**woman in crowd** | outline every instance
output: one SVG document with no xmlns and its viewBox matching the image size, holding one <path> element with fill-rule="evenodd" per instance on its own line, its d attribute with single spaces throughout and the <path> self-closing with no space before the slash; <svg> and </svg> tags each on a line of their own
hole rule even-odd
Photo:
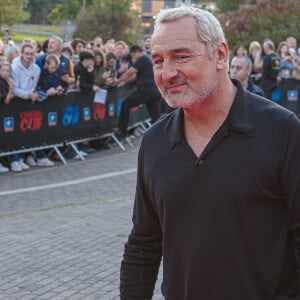
<svg viewBox="0 0 300 300">
<path fill-rule="evenodd" d="M 104 71 L 105 73 L 106 63 L 106 57 L 104 53 L 101 49 L 95 49 L 94 52 L 94 69 L 95 81 L 95 85 L 102 87 L 106 85 L 106 81 L 103 77 Z"/>
<path fill-rule="evenodd" d="M 292 70 L 295 69 L 296 66 L 294 62 L 294 57 L 289 51 L 289 47 L 287 42 L 283 41 L 279 43 L 277 50 L 277 54 L 279 55 L 280 59 L 280 67 L 279 74 L 278 74 L 280 78 L 290 78 Z"/>
<path fill-rule="evenodd" d="M 251 59 L 252 63 L 252 70 L 251 74 L 253 79 L 255 83 L 258 83 L 262 73 L 263 60 L 262 55 L 262 49 L 261 44 L 257 41 L 252 41 L 249 46 L 249 58 Z"/>
</svg>

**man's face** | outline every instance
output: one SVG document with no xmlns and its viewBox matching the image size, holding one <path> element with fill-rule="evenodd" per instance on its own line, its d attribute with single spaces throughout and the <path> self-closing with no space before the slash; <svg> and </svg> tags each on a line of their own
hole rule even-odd
<svg viewBox="0 0 300 300">
<path fill-rule="evenodd" d="M 247 68 L 247 66 L 246 62 L 242 59 L 234 57 L 231 62 L 230 69 L 230 76 L 231 78 L 241 80 L 239 81 L 243 82 L 249 78 L 250 72 L 249 68 Z"/>
<path fill-rule="evenodd" d="M 151 38 L 149 38 L 151 37 L 147 38 L 144 40 L 144 44 L 147 49 L 149 49 L 151 45 Z"/>
<path fill-rule="evenodd" d="M 118 59 L 119 59 L 123 58 L 124 54 L 125 48 L 122 44 L 117 44 L 114 49 L 114 52 L 117 58 Z"/>
<path fill-rule="evenodd" d="M 84 59 L 82 62 L 82 66 L 83 64 L 84 68 L 88 69 L 93 66 L 94 66 L 94 59 L 90 58 L 92 59 Z"/>
<path fill-rule="evenodd" d="M 28 65 L 33 61 L 34 57 L 34 50 L 30 47 L 24 47 L 23 49 L 22 56 L 22 60 L 25 65 Z"/>
<path fill-rule="evenodd" d="M 48 53 L 60 53 L 61 51 L 61 44 L 58 40 L 54 38 L 50 38 L 49 40 L 48 47 Z"/>
<path fill-rule="evenodd" d="M 151 54 L 153 59 L 154 77 L 156 83 L 162 95 L 170 107 L 178 107 L 187 108 L 197 106 L 208 98 L 216 88 L 218 77 L 216 59 L 209 59 L 205 43 L 199 41 L 195 27 L 195 20 L 191 17 L 185 17 L 175 21 L 161 24 L 152 37 L 152 49 Z"/>
</svg>

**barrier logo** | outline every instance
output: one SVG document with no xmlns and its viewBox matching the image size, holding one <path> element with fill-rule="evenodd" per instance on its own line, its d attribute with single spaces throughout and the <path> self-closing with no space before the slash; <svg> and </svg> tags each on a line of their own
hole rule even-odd
<svg viewBox="0 0 300 300">
<path fill-rule="evenodd" d="M 104 120 L 106 112 L 106 105 L 101 103 L 94 103 L 93 112 L 93 117 L 95 121 L 102 120 Z"/>
<path fill-rule="evenodd" d="M 115 107 L 114 103 L 110 103 L 108 107 L 108 115 L 110 116 L 114 116 L 115 114 Z"/>
<path fill-rule="evenodd" d="M 41 129 L 43 119 L 42 112 L 43 111 L 37 110 L 35 111 L 21 112 L 20 115 L 20 128 L 21 132 L 32 131 L 37 131 Z"/>
<path fill-rule="evenodd" d="M 287 93 L 287 100 L 290 101 L 297 101 L 298 99 L 298 91 L 296 90 L 288 90 Z"/>
<path fill-rule="evenodd" d="M 56 126 L 57 124 L 57 112 L 49 112 L 48 115 L 48 126 Z"/>
<path fill-rule="evenodd" d="M 68 106 L 70 107 L 65 107 L 63 111 L 62 124 L 64 127 L 73 126 L 77 125 L 79 121 L 80 114 L 80 110 L 78 106 Z"/>
<path fill-rule="evenodd" d="M 13 132 L 14 130 L 14 118 L 12 117 L 8 117 L 4 118 L 4 131 L 7 132 Z"/>
<path fill-rule="evenodd" d="M 91 112 L 89 107 L 84 107 L 83 110 L 83 117 L 85 121 L 89 121 L 91 118 Z"/>
</svg>

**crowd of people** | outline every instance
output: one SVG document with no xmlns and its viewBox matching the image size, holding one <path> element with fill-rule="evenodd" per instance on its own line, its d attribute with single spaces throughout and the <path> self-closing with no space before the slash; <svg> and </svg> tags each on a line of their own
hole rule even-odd
<svg viewBox="0 0 300 300">
<path fill-rule="evenodd" d="M 44 100 L 52 96 L 61 95 L 70 90 L 77 90 L 85 93 L 96 92 L 104 88 L 118 87 L 131 82 L 138 86 L 145 87 L 155 88 L 152 71 L 152 64 L 149 54 L 151 36 L 145 35 L 143 46 L 134 45 L 130 48 L 126 42 L 121 40 L 117 41 L 111 36 L 103 40 L 99 35 L 89 42 L 76 38 L 71 41 L 63 41 L 59 36 L 52 36 L 41 44 L 32 38 L 25 38 L 19 48 L 9 37 L 4 41 L 0 41 L 0 100 L 7 105 L 11 105 L 11 100 L 15 97 L 34 102 Z M 50 159 L 45 151 L 41 150 L 23 155 L 15 154 L 3 159 L 3 163 L 0 163 L 0 172 L 6 172 L 10 170 L 14 172 L 20 172 L 36 165 L 48 167 L 54 166 L 54 162 Z M 127 131 L 129 108 L 133 106 L 130 101 L 125 101 L 121 111 L 120 126 L 120 135 L 127 135 Z M 149 111 L 154 122 L 159 117 L 159 110 L 152 114 L 152 105 L 146 103 L 153 100 L 148 97 L 144 102 L 149 106 Z M 156 89 L 154 103 L 159 97 L 159 93 Z M 149 70 L 147 74 L 138 71 L 144 69 Z M 135 105 L 142 103 L 139 98 Z M 130 76 L 125 74 L 130 68 Z M 81 151 L 81 155 L 87 155 L 85 151 Z M 74 158 L 79 157 L 74 152 Z"/>
<path fill-rule="evenodd" d="M 272 100 L 272 93 L 275 91 L 282 79 L 287 79 L 291 78 L 296 80 L 300 80 L 300 48 L 297 50 L 297 41 L 295 37 L 290 36 L 284 41 L 279 42 L 277 48 L 272 40 L 267 38 L 261 43 L 257 41 L 252 41 L 249 45 L 248 51 L 245 46 L 240 44 L 235 47 L 230 64 L 230 76 L 239 79 L 243 82 L 244 87 L 249 90 Z M 238 67 L 236 65 L 238 60 Z"/>
<path fill-rule="evenodd" d="M 128 136 L 127 128 L 130 108 L 145 102 L 153 122 L 159 117 L 160 111 L 159 102 L 161 98 L 153 79 L 152 63 L 150 57 L 151 35 L 145 35 L 142 46 L 134 45 L 130 47 L 125 41 L 115 41 L 114 37 L 109 37 L 104 40 L 99 36 L 88 42 L 76 37 L 71 41 L 63 41 L 59 36 L 52 36 L 41 44 L 32 38 L 25 38 L 20 48 L 9 38 L 4 41 L 0 41 L 0 97 L 2 102 L 9 105 L 13 96 L 32 102 L 46 99 L 51 96 L 60 95 L 71 89 L 79 90 L 85 93 L 96 92 L 103 88 L 119 87 L 125 84 L 134 82 L 138 88 L 135 94 L 131 94 L 123 101 L 119 121 L 119 139 Z M 272 94 L 283 78 L 293 78 L 300 81 L 300 58 L 297 49 L 297 40 L 293 37 L 289 37 L 284 41 L 280 42 L 276 50 L 272 40 L 266 38 L 262 43 L 255 41 L 250 43 L 248 50 L 242 45 L 237 45 L 232 53 L 229 65 L 229 71 L 231 78 L 240 80 L 246 89 L 256 94 L 272 99 Z M 50 159 L 45 151 L 41 150 L 23 155 L 15 154 L 6 159 L 4 164 L 0 163 L 0 172 L 6 172 L 10 170 L 20 172 L 34 166 L 53 166 L 54 162 Z M 81 155 L 88 155 L 83 150 Z"/>
</svg>

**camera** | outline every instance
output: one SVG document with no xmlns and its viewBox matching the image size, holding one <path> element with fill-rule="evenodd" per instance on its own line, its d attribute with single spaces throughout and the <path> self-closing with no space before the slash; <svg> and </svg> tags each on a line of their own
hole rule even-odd
<svg viewBox="0 0 300 300">
<path fill-rule="evenodd" d="M 10 36 L 10 33 L 9 29 L 5 29 L 5 34 L 6 36 Z"/>
</svg>

